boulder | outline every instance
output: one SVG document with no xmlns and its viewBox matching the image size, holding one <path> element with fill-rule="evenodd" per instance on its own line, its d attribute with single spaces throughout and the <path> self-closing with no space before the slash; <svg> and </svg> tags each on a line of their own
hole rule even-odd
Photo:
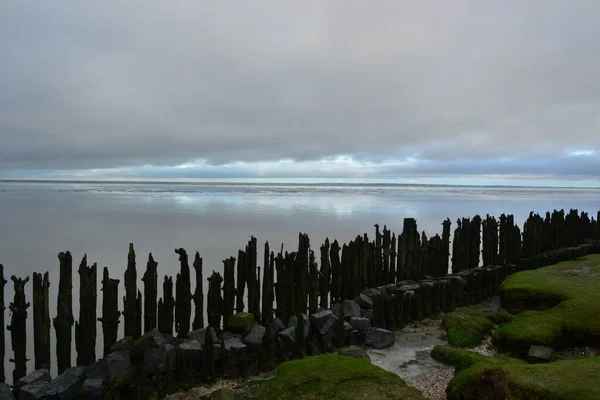
<svg viewBox="0 0 600 400">
<path fill-rule="evenodd" d="M 226 351 L 235 350 L 236 354 L 238 354 L 244 352 L 248 349 L 248 346 L 242 342 L 243 341 L 239 338 L 231 338 L 233 339 L 226 340 L 224 344 L 224 347 Z"/>
<path fill-rule="evenodd" d="M 260 350 L 262 346 L 262 339 L 266 331 L 265 327 L 255 324 L 252 328 L 249 334 L 244 337 L 242 341 L 247 346 L 252 350 Z"/>
<path fill-rule="evenodd" d="M 332 311 L 335 315 L 339 317 L 343 314 L 344 318 L 359 317 L 361 316 L 361 309 L 357 302 L 350 300 L 344 300 L 341 304 L 337 303 L 332 307 Z"/>
<path fill-rule="evenodd" d="M 275 318 L 271 323 L 271 328 L 272 332 L 276 335 L 277 334 L 286 328 L 286 327 L 282 320 L 278 318 Z"/>
<path fill-rule="evenodd" d="M 165 347 L 161 346 L 162 347 L 150 348 L 145 350 L 143 360 L 145 372 L 149 375 L 161 375 L 165 372 L 166 368 L 167 356 L 167 351 Z"/>
<path fill-rule="evenodd" d="M 115 343 L 110 347 L 110 352 L 124 351 L 128 351 L 131 350 L 133 343 L 133 339 L 131 336 L 127 336 Z"/>
<path fill-rule="evenodd" d="M 362 309 L 372 309 L 373 307 L 373 302 L 372 298 L 367 295 L 363 293 L 362 293 L 357 296 L 356 301 Z"/>
<path fill-rule="evenodd" d="M 288 346 L 295 344 L 296 340 L 296 334 L 295 327 L 289 327 L 278 333 L 277 336 L 279 338 Z"/>
<path fill-rule="evenodd" d="M 350 324 L 354 331 L 355 330 L 361 332 L 366 332 L 367 329 L 371 327 L 370 321 L 368 318 L 360 317 L 351 317 L 349 321 Z"/>
<path fill-rule="evenodd" d="M 303 314 L 302 313 L 302 318 L 303 318 L 305 322 L 304 327 L 304 334 L 307 338 L 310 330 L 310 321 L 307 315 Z M 288 323 L 288 328 L 294 328 L 298 325 L 297 316 L 293 316 L 289 318 Z"/>
<path fill-rule="evenodd" d="M 228 340 L 234 338 L 242 339 L 243 337 L 243 335 L 235 333 L 224 331 L 221 338 L 223 341 Z"/>
<path fill-rule="evenodd" d="M 40 369 L 34 371 L 27 375 L 21 378 L 14 384 L 14 388 L 17 393 L 20 389 L 20 388 L 26 385 L 37 382 L 50 382 L 52 379 L 50 375 L 49 370 L 45 369 Z"/>
<path fill-rule="evenodd" d="M 339 350 L 337 354 L 350 357 L 359 358 L 365 359 L 370 361 L 370 358 L 365 349 L 361 347 L 355 346 L 349 346 L 351 347 L 346 347 Z"/>
<path fill-rule="evenodd" d="M 529 349 L 528 354 L 527 361 L 531 363 L 547 363 L 552 361 L 554 350 L 551 348 L 544 346 L 532 345 Z"/>
<path fill-rule="evenodd" d="M 253 313 L 238 312 L 230 317 L 228 322 L 227 329 L 233 332 L 238 333 L 242 335 L 247 335 L 253 327 L 255 320 Z"/>
<path fill-rule="evenodd" d="M 224 388 L 222 388 L 217 390 L 212 393 L 211 394 L 209 398 L 211 400 L 236 400 L 236 394 L 233 390 Z"/>
<path fill-rule="evenodd" d="M 354 331 L 353 330 L 353 329 L 351 325 L 348 321 L 344 321 L 344 331 L 345 329 L 346 333 Z"/>
<path fill-rule="evenodd" d="M 334 314 L 339 317 L 342 313 L 342 308 L 341 303 L 338 302 L 331 305 L 330 309 L 333 313 Z"/>
<path fill-rule="evenodd" d="M 116 389 L 129 385 L 132 381 L 132 367 L 130 361 L 129 351 L 118 351 L 109 354 L 105 358 L 106 363 L 107 379 L 108 387 Z"/>
<path fill-rule="evenodd" d="M 88 400 L 104 400 L 103 380 L 96 378 L 87 378 L 83 383 L 78 392 L 78 398 L 82 398 Z"/>
<path fill-rule="evenodd" d="M 156 329 L 153 329 L 134 341 L 132 348 L 133 352 L 138 355 L 144 355 L 146 350 L 162 346 L 167 343 L 165 339 L 160 331 Z"/>
<path fill-rule="evenodd" d="M 367 329 L 365 340 L 365 345 L 377 349 L 383 349 L 391 347 L 395 341 L 395 337 L 393 332 L 384 329 L 371 327 Z"/>
<path fill-rule="evenodd" d="M 207 328 L 202 328 L 189 332 L 187 335 L 188 338 L 197 341 L 200 345 L 204 346 L 205 345 L 206 333 Z M 214 329 L 211 329 L 212 340 L 213 344 L 215 343 L 219 343 L 219 341 Z"/>
<path fill-rule="evenodd" d="M 361 309 L 361 317 L 369 319 L 371 322 L 374 316 L 374 313 L 372 309 Z"/>
<path fill-rule="evenodd" d="M 178 348 L 183 356 L 188 357 L 201 357 L 203 353 L 203 348 L 201 344 L 196 340 L 186 340 L 179 344 Z"/>
<path fill-rule="evenodd" d="M 85 366 L 84 372 L 87 379 L 105 379 L 107 371 L 106 372 L 106 367 L 105 360 L 101 359 L 86 367 Z"/>
<path fill-rule="evenodd" d="M 45 399 L 54 399 L 69 400 L 75 398 L 79 389 L 85 380 L 84 368 L 82 367 L 67 368 L 64 372 L 49 383 L 47 383 L 38 395 Z"/>
<path fill-rule="evenodd" d="M 0 383 L 0 400 L 15 400 L 15 398 L 9 386 L 5 383 Z"/>
<path fill-rule="evenodd" d="M 332 311 L 328 310 L 323 310 L 325 311 L 318 312 L 311 315 L 309 317 L 313 329 L 323 336 L 329 334 L 338 318 Z"/>
<path fill-rule="evenodd" d="M 364 290 L 363 290 L 362 294 L 366 295 L 367 296 L 372 299 L 373 298 L 381 295 L 381 291 L 379 289 L 375 288 L 369 288 Z"/>
<path fill-rule="evenodd" d="M 50 383 L 40 381 L 38 382 L 31 383 L 21 387 L 18 396 L 19 400 L 37 400 L 42 398 L 44 388 Z"/>
</svg>

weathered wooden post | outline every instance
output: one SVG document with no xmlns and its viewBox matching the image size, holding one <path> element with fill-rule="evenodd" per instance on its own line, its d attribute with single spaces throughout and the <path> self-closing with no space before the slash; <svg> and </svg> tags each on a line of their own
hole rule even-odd
<svg viewBox="0 0 600 400">
<path fill-rule="evenodd" d="M 4 287 L 7 282 L 4 277 L 3 270 L 3 266 L 4 265 L 0 264 L 0 327 L 1 331 L 0 338 L 0 383 L 5 382 L 5 366 L 4 362 L 5 354 L 5 330 L 4 312 L 5 308 L 4 295 Z"/>
<path fill-rule="evenodd" d="M 325 242 L 320 248 L 321 252 L 321 268 L 319 280 L 320 306 L 327 310 L 328 307 L 328 302 L 330 285 L 331 275 L 331 268 L 329 260 L 329 250 L 330 246 L 328 237 Z"/>
<path fill-rule="evenodd" d="M 396 282 L 396 268 L 397 246 L 397 241 L 395 233 L 393 233 L 392 236 L 390 246 L 390 269 L 389 273 L 388 282 L 392 283 Z"/>
<path fill-rule="evenodd" d="M 309 256 L 310 242 L 307 234 L 299 233 L 298 251 L 296 255 L 295 269 L 296 269 L 295 281 L 298 286 L 297 288 L 301 289 L 301 296 L 297 296 L 295 300 L 297 307 L 300 307 L 302 313 L 306 313 L 308 307 L 307 302 L 307 298 L 310 290 L 309 277 Z"/>
<path fill-rule="evenodd" d="M 498 224 L 495 217 L 491 216 L 488 214 L 483 222 L 483 234 L 483 253 L 482 251 L 483 265 L 485 266 L 494 265 L 498 265 Z"/>
<path fill-rule="evenodd" d="M 244 297 L 245 287 L 247 282 L 248 276 L 248 271 L 246 259 L 247 259 L 247 255 L 245 251 L 239 250 L 238 252 L 237 279 L 237 284 L 236 307 L 236 312 L 244 312 Z"/>
<path fill-rule="evenodd" d="M 393 282 L 390 279 L 390 255 L 392 251 L 391 248 L 391 234 L 390 230 L 388 230 L 385 224 L 383 230 L 383 235 L 382 239 L 383 241 L 382 246 L 383 268 L 381 280 L 381 284 L 387 284 Z"/>
<path fill-rule="evenodd" d="M 205 345 L 203 346 L 204 370 L 204 374 L 205 381 L 209 382 L 213 382 L 216 378 L 215 371 L 214 350 L 213 335 L 213 328 L 209 321 L 209 324 L 206 329 L 205 340 Z M 209 303 L 210 301 L 210 288 L 209 290 Z M 216 330 L 221 330 L 218 326 Z M 210 312 L 209 314 L 209 320 L 210 318 Z"/>
<path fill-rule="evenodd" d="M 283 245 L 281 250 L 278 254 L 275 260 L 275 263 L 277 275 L 277 280 L 274 285 L 275 289 L 275 301 L 277 305 L 276 312 L 276 317 L 282 319 L 285 313 L 285 301 L 284 303 L 285 293 L 287 288 L 285 284 L 286 282 L 286 262 L 284 257 L 282 253 L 283 251 Z"/>
<path fill-rule="evenodd" d="M 118 327 L 120 315 L 121 315 L 118 309 L 118 285 L 120 281 L 117 279 L 110 279 L 108 268 L 104 266 L 103 273 L 102 287 L 103 297 L 102 309 L 103 314 L 101 318 L 97 318 L 102 324 L 104 348 L 104 355 L 109 354 L 111 346 L 117 341 Z"/>
<path fill-rule="evenodd" d="M 158 307 L 158 328 L 161 333 L 171 335 L 173 334 L 173 327 L 174 317 L 173 313 L 175 305 L 175 300 L 173 297 L 173 284 L 172 277 L 165 276 L 163 284 L 163 297 L 159 300 Z"/>
<path fill-rule="evenodd" d="M 142 279 L 144 283 L 144 333 L 151 331 L 157 327 L 157 321 L 158 279 L 157 269 L 158 263 L 153 258 L 152 253 L 150 253 L 148 258 L 147 267 Z"/>
<path fill-rule="evenodd" d="M 274 288 L 273 290 L 274 280 L 274 254 L 269 252 L 269 245 L 267 241 L 265 244 L 263 281 L 262 294 L 262 320 L 267 326 L 273 319 Z"/>
<path fill-rule="evenodd" d="M 246 257 L 247 266 L 246 275 L 248 287 L 248 311 L 254 315 L 256 320 L 260 320 L 260 285 L 258 284 L 257 271 L 257 239 L 252 235 L 251 238 L 246 248 Z"/>
<path fill-rule="evenodd" d="M 26 375 L 26 363 L 28 360 L 26 357 L 26 342 L 27 338 L 26 331 L 26 326 L 27 310 L 30 306 L 30 303 L 26 302 L 25 291 L 25 285 L 29 280 L 29 276 L 24 279 L 17 278 L 13 275 L 11 279 L 14 283 L 14 301 L 10 303 L 9 308 L 12 314 L 11 323 L 7 328 L 11 333 L 11 341 L 14 354 L 14 358 L 9 360 L 15 364 L 13 375 L 13 383 Z"/>
<path fill-rule="evenodd" d="M 332 275 L 331 286 L 331 303 L 336 302 L 341 300 L 342 280 L 342 270 L 340 258 L 340 247 L 336 239 L 331 246 L 330 252 L 331 268 Z"/>
<path fill-rule="evenodd" d="M 208 324 L 218 331 L 221 329 L 221 318 L 223 311 L 223 299 L 221 293 L 221 284 L 223 279 L 219 273 L 213 271 L 211 277 L 207 278 L 209 285 L 207 304 Z"/>
<path fill-rule="evenodd" d="M 33 272 L 33 314 L 35 365 L 35 369 L 50 369 L 50 326 L 49 303 L 49 284 L 48 271 L 44 275 Z M 0 279 L 4 279 L 0 272 Z"/>
<path fill-rule="evenodd" d="M 466 267 L 464 257 L 465 256 L 464 251 L 465 241 L 463 237 L 464 232 L 461 219 L 457 219 L 457 226 L 454 232 L 453 242 L 452 259 L 452 273 L 454 274 L 463 271 Z"/>
<path fill-rule="evenodd" d="M 123 312 L 124 320 L 124 336 L 131 336 L 134 338 L 141 336 L 141 332 L 137 332 L 137 321 L 138 317 L 137 312 L 137 283 L 136 260 L 133 243 L 130 243 L 129 247 L 127 268 L 124 275 L 125 295 L 123 299 L 124 303 L 124 308 Z"/>
<path fill-rule="evenodd" d="M 195 255 L 193 266 L 195 270 L 196 274 L 196 286 L 195 291 L 193 297 L 195 308 L 195 315 L 192 327 L 194 330 L 202 328 L 204 325 L 204 308 L 203 285 L 203 275 L 202 271 L 203 265 L 203 260 L 200 256 L 198 250 Z"/>
<path fill-rule="evenodd" d="M 223 261 L 224 265 L 223 288 L 223 325 L 224 329 L 228 329 L 229 320 L 234 313 L 235 299 L 235 266 L 236 258 L 231 257 Z"/>
<path fill-rule="evenodd" d="M 450 244 L 451 220 L 448 218 L 442 222 L 443 229 L 442 238 L 442 253 L 445 267 L 445 271 L 443 275 L 447 274 L 449 271 L 449 266 Z"/>
<path fill-rule="evenodd" d="M 481 218 L 479 215 L 475 215 L 470 221 L 469 226 L 469 237 L 470 241 L 469 246 L 469 261 L 468 268 L 473 269 L 479 267 L 480 262 L 481 246 Z"/>
<path fill-rule="evenodd" d="M 96 327 L 97 293 L 97 264 L 95 263 L 90 267 L 87 266 L 87 257 L 85 254 L 79 266 L 78 272 L 80 276 L 79 309 L 79 320 L 75 325 L 75 338 L 77 354 L 77 366 L 83 366 L 90 365 L 96 361 L 96 339 L 97 331 Z"/>
<path fill-rule="evenodd" d="M 58 373 L 61 374 L 66 369 L 71 367 L 71 353 L 72 331 L 74 320 L 72 308 L 72 257 L 69 251 L 65 253 L 61 252 L 58 256 L 60 263 L 60 271 L 59 286 L 57 306 L 57 316 L 53 319 L 53 323 L 56 333 L 56 344 Z"/>
<path fill-rule="evenodd" d="M 175 253 L 179 255 L 180 267 L 180 273 L 177 274 L 176 279 L 176 294 L 175 317 L 175 330 L 179 338 L 185 337 L 190 330 L 191 310 L 191 301 L 192 297 L 191 292 L 191 279 L 187 253 L 183 248 L 175 249 Z"/>
<path fill-rule="evenodd" d="M 309 313 L 313 313 L 317 311 L 318 307 L 319 283 L 319 274 L 318 267 L 316 263 L 315 258 L 314 252 L 311 249 L 309 259 L 309 282 L 310 280 L 309 289 Z"/>
</svg>

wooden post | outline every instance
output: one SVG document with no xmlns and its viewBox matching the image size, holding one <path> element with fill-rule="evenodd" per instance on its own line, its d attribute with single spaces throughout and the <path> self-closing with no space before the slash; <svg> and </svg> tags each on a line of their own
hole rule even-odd
<svg viewBox="0 0 600 400">
<path fill-rule="evenodd" d="M 320 248 L 321 252 L 321 269 L 319 279 L 320 305 L 322 308 L 327 309 L 328 307 L 328 302 L 330 286 L 331 274 L 331 267 L 329 259 L 329 250 L 330 246 L 328 237 L 325 242 Z"/>
<path fill-rule="evenodd" d="M 248 295 L 248 309 L 250 313 L 254 314 L 256 320 L 260 320 L 260 285 L 258 284 L 257 271 L 257 239 L 252 235 L 251 238 L 246 248 L 247 264 L 246 274 L 247 272 Z"/>
<path fill-rule="evenodd" d="M 470 241 L 469 246 L 469 261 L 468 268 L 473 269 L 479 267 L 480 262 L 481 232 L 481 218 L 479 215 L 475 215 L 470 221 L 469 226 L 469 237 Z"/>
<path fill-rule="evenodd" d="M 275 299 L 277 306 L 276 313 L 276 317 L 282 319 L 285 313 L 285 293 L 287 289 L 286 284 L 286 262 L 284 257 L 282 253 L 283 251 L 283 245 L 282 247 L 282 251 L 278 253 L 275 263 L 277 274 L 277 280 L 275 283 Z"/>
<path fill-rule="evenodd" d="M 316 263 L 315 258 L 314 252 L 311 249 L 309 259 L 309 282 L 310 280 L 309 289 L 309 313 L 311 314 L 317 311 L 318 307 L 319 283 L 319 274 L 318 267 Z"/>
<path fill-rule="evenodd" d="M 85 254 L 78 269 L 80 277 L 79 306 L 79 320 L 75 325 L 75 338 L 77 354 L 77 366 L 83 366 L 90 365 L 96 361 L 96 339 L 97 331 L 96 327 L 97 293 L 97 264 L 95 263 L 90 267 L 87 266 L 87 257 Z"/>
<path fill-rule="evenodd" d="M 331 268 L 332 273 L 331 288 L 331 303 L 336 302 L 341 299 L 342 281 L 342 277 L 341 275 L 342 271 L 340 257 L 340 247 L 336 239 L 331 246 L 330 252 Z"/>
<path fill-rule="evenodd" d="M 466 241 L 463 237 L 464 232 L 462 223 L 461 219 L 457 219 L 457 226 L 454 232 L 453 248 L 452 255 L 452 273 L 454 274 L 462 271 L 466 269 L 465 260 L 465 254 L 464 250 Z"/>
<path fill-rule="evenodd" d="M 387 284 L 392 282 L 390 279 L 390 255 L 392 251 L 391 248 L 391 232 L 388 230 L 386 225 L 384 225 L 383 232 L 383 236 L 382 238 L 383 242 L 382 246 L 383 268 L 381 282 L 381 284 Z"/>
<path fill-rule="evenodd" d="M 18 380 L 26 375 L 26 363 L 28 360 L 26 357 L 26 343 L 27 339 L 26 328 L 27 310 L 30 306 L 30 303 L 26 302 L 25 291 L 25 285 L 29 280 L 29 276 L 24 279 L 17 278 L 13 275 L 11 279 L 14 283 L 14 301 L 10 303 L 9 308 L 12 314 L 11 319 L 11 324 L 7 327 L 11 334 L 11 341 L 14 354 L 14 358 L 9 360 L 15 364 L 13 375 L 13 382 L 17 382 Z"/>
<path fill-rule="evenodd" d="M 50 326 L 49 303 L 49 284 L 48 271 L 44 275 L 33 272 L 33 291 L 34 341 L 35 363 L 35 369 L 50 369 L 51 362 L 50 349 Z"/>
<path fill-rule="evenodd" d="M 175 253 L 179 255 L 180 267 L 180 273 L 177 274 L 176 279 L 176 294 L 175 317 L 175 330 L 179 338 L 185 337 L 190 330 L 191 310 L 191 301 L 192 297 L 191 292 L 191 279 L 187 253 L 183 248 L 175 249 Z"/>
<path fill-rule="evenodd" d="M 158 279 L 157 269 L 158 263 L 153 258 L 152 253 L 149 253 L 147 268 L 143 276 L 142 280 L 144 283 L 144 333 L 151 331 L 157 327 L 157 321 Z"/>
<path fill-rule="evenodd" d="M 0 264 L 0 330 L 1 328 L 0 335 L 0 383 L 5 383 L 5 365 L 4 361 L 5 355 L 5 327 L 4 312 L 5 308 L 4 293 L 4 287 L 7 282 L 5 278 L 4 279 L 3 268 L 4 268 L 2 264 Z"/>
<path fill-rule="evenodd" d="M 195 308 L 195 314 L 194 321 L 192 326 L 194 330 L 202 328 L 204 325 L 204 310 L 203 287 L 203 274 L 202 270 L 203 266 L 203 260 L 200 256 L 199 252 L 196 252 L 194 261 L 193 266 L 195 270 L 196 274 L 196 286 L 195 291 L 193 297 Z"/>
<path fill-rule="evenodd" d="M 236 258 L 231 257 L 223 261 L 224 265 L 223 290 L 223 325 L 224 329 L 228 329 L 229 319 L 234 314 L 235 298 L 235 266 Z"/>
<path fill-rule="evenodd" d="M 165 276 L 163 286 L 163 297 L 159 300 L 158 307 L 158 328 L 161 333 L 171 335 L 173 334 L 173 327 L 174 317 L 173 313 L 175 305 L 175 300 L 173 297 L 173 284 L 172 277 Z"/>
<path fill-rule="evenodd" d="M 262 317 L 263 323 L 267 326 L 273 319 L 273 314 L 274 292 L 273 286 L 274 272 L 273 273 L 274 266 L 274 257 L 273 253 L 269 253 L 269 245 L 266 241 L 264 252 L 264 271 L 263 276 L 262 299 Z"/>
<path fill-rule="evenodd" d="M 124 308 L 123 312 L 124 320 L 124 336 L 131 336 L 134 338 L 141 336 L 141 332 L 137 332 L 137 283 L 136 260 L 133 243 L 130 243 L 129 247 L 127 268 L 124 275 L 125 295 L 123 299 L 124 303 Z"/>
<path fill-rule="evenodd" d="M 309 275 L 309 256 L 310 242 L 307 234 L 299 233 L 298 251 L 296 255 L 295 269 L 296 269 L 295 281 L 297 285 L 297 289 L 301 289 L 301 296 L 296 296 L 296 307 L 299 307 L 302 313 L 306 313 L 308 307 L 307 302 L 307 297 L 310 290 Z"/>
<path fill-rule="evenodd" d="M 244 312 L 244 294 L 247 277 L 248 273 L 247 269 L 246 256 L 246 252 L 239 250 L 238 253 L 237 281 L 236 311 L 237 312 Z"/>
<path fill-rule="evenodd" d="M 449 271 L 449 266 L 450 244 L 451 220 L 448 218 L 442 222 L 443 229 L 442 238 L 442 253 L 445 267 L 445 271 L 443 275 L 447 274 Z"/>
<path fill-rule="evenodd" d="M 60 271 L 59 286 L 57 306 L 57 316 L 53 319 L 53 323 L 56 333 L 56 345 L 58 374 L 61 374 L 66 369 L 71 367 L 71 352 L 72 328 L 74 321 L 72 307 L 72 257 L 69 251 L 65 253 L 61 252 L 58 256 L 60 263 Z"/>
<path fill-rule="evenodd" d="M 117 279 L 110 279 L 108 268 L 104 266 L 102 284 L 103 300 L 102 307 L 103 313 L 102 317 L 97 319 L 102 323 L 104 347 L 104 355 L 109 354 L 111 346 L 117 341 L 118 327 L 120 315 L 121 315 L 118 309 L 118 285 L 120 281 Z"/>
<path fill-rule="evenodd" d="M 218 331 L 221 329 L 221 318 L 223 311 L 223 299 L 221 293 L 221 284 L 223 279 L 219 273 L 213 271 L 211 277 L 207 278 L 209 285 L 207 304 L 207 309 L 209 325 Z"/>
</svg>

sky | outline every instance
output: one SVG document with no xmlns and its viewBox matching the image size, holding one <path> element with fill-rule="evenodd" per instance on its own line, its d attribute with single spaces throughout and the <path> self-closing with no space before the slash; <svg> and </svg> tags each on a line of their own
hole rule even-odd
<svg viewBox="0 0 600 400">
<path fill-rule="evenodd" d="M 197 179 L 346 179 L 408 183 L 489 183 L 573 186 L 600 186 L 600 4 L 598 0 L 486 0 L 420 1 L 398 0 L 278 1 L 100 1 L 76 2 L 59 0 L 50 2 L 0 1 L 0 179 L 192 180 Z"/>
</svg>

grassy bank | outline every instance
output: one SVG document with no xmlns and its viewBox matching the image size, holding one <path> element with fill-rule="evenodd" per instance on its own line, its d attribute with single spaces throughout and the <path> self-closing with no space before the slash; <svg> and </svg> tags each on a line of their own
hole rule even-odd
<svg viewBox="0 0 600 400">
<path fill-rule="evenodd" d="M 469 308 L 460 308 L 452 312 L 444 315 L 442 319 L 442 323 L 447 332 L 448 341 L 450 345 L 458 347 L 472 347 L 481 343 L 484 339 L 490 335 L 493 329 L 497 326 L 508 322 L 512 319 L 512 315 L 502 311 L 494 312 L 480 310 Z"/>
</svg>

